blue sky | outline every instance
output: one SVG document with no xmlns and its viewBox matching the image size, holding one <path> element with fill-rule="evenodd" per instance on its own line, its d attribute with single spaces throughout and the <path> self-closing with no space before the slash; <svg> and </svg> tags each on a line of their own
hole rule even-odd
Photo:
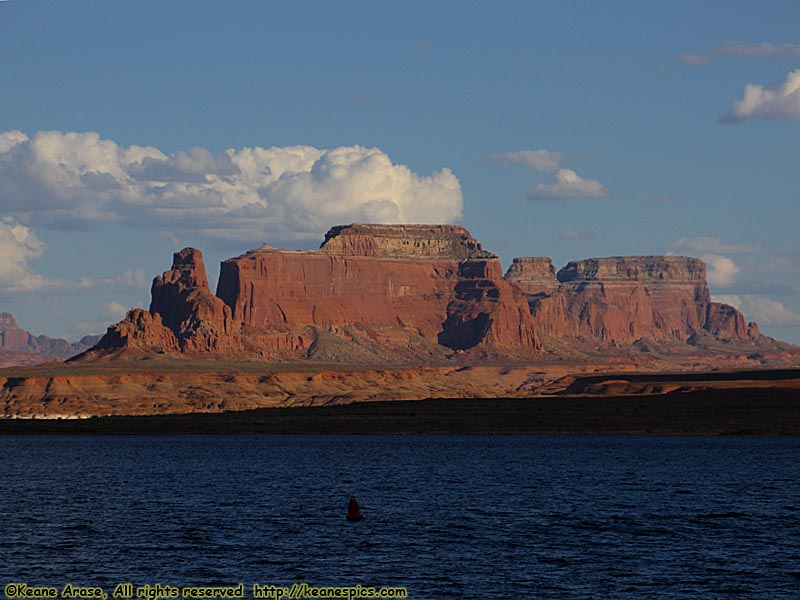
<svg viewBox="0 0 800 600">
<path fill-rule="evenodd" d="M 147 305 L 151 278 L 169 266 L 172 251 L 189 244 L 202 249 L 213 278 L 219 261 L 266 242 L 287 248 L 316 247 L 328 226 L 354 220 L 452 221 L 462 223 L 507 265 L 513 256 L 551 256 L 559 268 L 569 260 L 595 256 L 672 253 L 699 256 L 709 261 L 713 293 L 739 306 L 769 334 L 800 344 L 797 141 L 800 130 L 800 4 L 793 2 L 294 2 L 290 3 L 177 1 L 102 2 L 13 0 L 0 3 L 0 272 L 0 305 L 32 332 L 71 337 L 102 330 L 128 307 Z"/>
</svg>

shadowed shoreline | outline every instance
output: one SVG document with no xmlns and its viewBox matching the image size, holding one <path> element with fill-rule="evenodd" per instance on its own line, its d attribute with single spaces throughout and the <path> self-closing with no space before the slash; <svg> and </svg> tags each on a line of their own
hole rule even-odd
<svg viewBox="0 0 800 600">
<path fill-rule="evenodd" d="M 164 435 L 187 434 L 553 434 L 708 435 L 800 435 L 800 391 L 790 389 L 739 388 L 653 395 L 511 399 L 432 399 L 417 401 L 364 402 L 334 406 L 271 408 L 230 412 L 148 416 L 117 416 L 70 420 L 8 419 L 0 421 L 0 435 Z"/>
</svg>

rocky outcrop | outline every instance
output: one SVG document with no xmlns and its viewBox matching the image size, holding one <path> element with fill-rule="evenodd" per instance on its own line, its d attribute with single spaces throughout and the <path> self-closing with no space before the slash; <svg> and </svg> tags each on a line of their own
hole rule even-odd
<svg viewBox="0 0 800 600">
<path fill-rule="evenodd" d="M 473 349 L 529 355 L 539 347 L 524 293 L 504 280 L 498 257 L 481 249 L 481 245 L 463 227 L 409 225 L 395 226 L 355 225 L 330 229 L 319 251 L 297 252 L 264 247 L 222 263 L 217 294 L 231 309 L 233 320 L 243 334 L 267 351 L 298 353 L 314 342 L 316 331 L 323 330 L 372 341 L 379 346 L 404 352 L 415 344 L 423 354 L 436 351 L 435 346 L 451 350 Z"/>
<path fill-rule="evenodd" d="M 87 355 L 94 357 L 99 356 L 122 349 L 159 353 L 180 352 L 180 346 L 178 340 L 173 331 L 164 326 L 161 315 L 157 313 L 154 314 L 141 309 L 133 309 L 127 313 L 126 317 L 123 321 L 108 328 L 107 332 L 98 343 Z"/>
<path fill-rule="evenodd" d="M 87 335 L 77 342 L 72 343 L 64 339 L 50 337 L 42 335 L 36 336 L 19 327 L 14 316 L 3 311 L 0 315 L 0 349 L 3 355 L 2 364 L 6 366 L 16 364 L 32 364 L 52 359 L 64 359 L 80 353 L 95 345 L 102 336 L 94 335 Z"/>
<path fill-rule="evenodd" d="M 96 347 L 100 354 L 123 348 L 131 350 L 193 353 L 226 352 L 240 350 L 241 340 L 231 331 L 231 311 L 221 300 L 211 293 L 201 252 L 192 248 L 186 248 L 173 255 L 172 268 L 154 279 L 151 288 L 151 302 L 149 311 L 138 309 L 130 310 L 123 321 L 110 327 Z"/>
<path fill-rule="evenodd" d="M 544 296 L 553 293 L 558 287 L 558 281 L 552 261 L 549 257 L 521 257 L 514 258 L 506 274 L 505 278 L 521 287 L 528 296 Z"/>
<path fill-rule="evenodd" d="M 123 322 L 112 327 L 97 348 L 105 353 L 115 348 L 146 350 L 162 344 L 164 351 L 186 353 L 240 353 L 271 358 L 312 357 L 349 362 L 380 362 L 426 358 L 442 358 L 454 351 L 472 351 L 483 355 L 532 356 L 540 347 L 525 295 L 519 287 L 504 280 L 499 259 L 487 251 L 462 227 L 446 225 L 354 225 L 332 228 L 318 251 L 288 251 L 265 246 L 222 263 L 216 297 L 210 292 L 200 251 L 188 247 L 174 255 L 172 268 L 153 281 L 150 312 L 132 311 Z"/>
<path fill-rule="evenodd" d="M 151 299 L 150 314 L 160 315 L 164 326 L 173 332 L 182 351 L 187 352 L 205 352 L 226 351 L 239 349 L 240 344 L 233 335 L 230 308 L 210 291 L 201 252 L 192 248 L 187 248 L 174 254 L 172 268 L 161 276 L 155 278 L 151 287 Z"/>
<path fill-rule="evenodd" d="M 704 262 L 694 258 L 674 256 L 630 256 L 626 257 L 595 258 L 569 263 L 557 273 L 557 285 L 553 287 L 542 259 L 516 259 L 505 277 L 520 284 L 526 291 L 537 329 L 541 334 L 557 339 L 575 339 L 603 346 L 628 346 L 642 341 L 691 344 L 710 336 L 716 340 L 748 343 L 759 340 L 760 335 L 755 324 L 747 325 L 741 312 L 730 306 L 711 301 Z"/>
</svg>

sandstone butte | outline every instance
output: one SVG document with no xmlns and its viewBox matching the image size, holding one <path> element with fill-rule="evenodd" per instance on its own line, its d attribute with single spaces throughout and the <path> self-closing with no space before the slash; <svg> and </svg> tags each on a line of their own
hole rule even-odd
<svg viewBox="0 0 800 600">
<path fill-rule="evenodd" d="M 463 227 L 448 225 L 351 225 L 332 227 L 317 251 L 291 251 L 265 246 L 222 262 L 216 293 L 211 293 L 201 251 L 188 247 L 174 254 L 172 267 L 152 281 L 150 310 L 133 309 L 93 347 L 58 369 L 0 373 L 0 397 L 6 417 L 51 417 L 238 410 L 263 407 L 345 403 L 366 400 L 483 397 L 526 397 L 567 393 L 579 373 L 655 372 L 798 366 L 800 349 L 765 336 L 734 307 L 712 301 L 702 260 L 673 256 L 640 256 L 596 258 L 572 262 L 557 272 L 549 258 L 516 258 L 504 275 L 498 257 L 487 251 Z M 591 389 L 655 393 L 698 388 L 695 384 L 634 385 L 613 377 Z"/>
<path fill-rule="evenodd" d="M 332 227 L 317 251 L 280 250 L 267 245 L 222 262 L 216 294 L 210 291 L 201 252 L 187 247 L 174 255 L 172 268 L 153 280 L 150 310 L 134 309 L 78 361 L 130 358 L 156 353 L 199 357 L 220 356 L 268 359 L 315 359 L 330 362 L 380 365 L 462 359 L 536 360 L 550 355 L 572 358 L 639 354 L 668 355 L 752 355 L 786 352 L 790 347 L 765 336 L 734 307 L 712 301 L 702 260 L 676 256 L 641 256 L 597 258 L 571 262 L 557 273 L 549 258 L 515 258 L 504 276 L 497 256 L 483 249 L 464 227 L 448 225 L 351 225 Z"/>
<path fill-rule="evenodd" d="M 269 359 L 292 358 L 314 358 L 333 362 L 379 364 L 438 359 L 466 351 L 485 356 L 532 356 L 543 349 L 537 336 L 526 295 L 519 286 L 504 279 L 499 259 L 483 249 L 465 228 L 455 226 L 383 225 L 350 225 L 331 229 L 318 251 L 286 251 L 265 246 L 222 263 L 216 295 L 210 292 L 201 253 L 189 247 L 175 254 L 172 268 L 153 281 L 150 311 L 132 310 L 123 322 L 110 328 L 105 337 L 82 360 L 116 355 L 161 352 L 200 355 L 258 356 Z"/>
</svg>

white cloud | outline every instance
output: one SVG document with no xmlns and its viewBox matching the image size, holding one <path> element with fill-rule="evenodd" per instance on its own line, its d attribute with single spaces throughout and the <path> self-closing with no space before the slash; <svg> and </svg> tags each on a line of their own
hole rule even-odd
<svg viewBox="0 0 800 600">
<path fill-rule="evenodd" d="M 58 285 L 59 282 L 45 278 L 33 271 L 28 264 L 31 260 L 41 257 L 45 253 L 46 245 L 38 239 L 34 231 L 9 217 L 3 217 L 0 221 L 0 288 L 4 292 L 31 292 Z"/>
<path fill-rule="evenodd" d="M 102 314 L 110 320 L 110 321 L 115 322 L 122 320 L 127 313 L 127 308 L 123 304 L 113 301 L 112 302 L 102 305 L 101 310 Z"/>
<path fill-rule="evenodd" d="M 741 310 L 742 304 L 742 296 L 734 294 L 713 294 L 712 299 L 713 301 L 722 303 L 730 305 L 739 310 Z"/>
<path fill-rule="evenodd" d="M 743 244 L 727 244 L 714 237 L 706 236 L 700 236 L 692 238 L 679 238 L 672 243 L 672 248 L 676 250 L 689 250 L 701 253 L 712 253 L 716 254 L 727 253 L 752 253 L 761 251 L 760 247 Z"/>
<path fill-rule="evenodd" d="M 566 157 L 560 153 L 542 149 L 540 150 L 525 150 L 513 151 L 502 153 L 495 153 L 486 159 L 487 163 L 498 166 L 508 166 L 518 164 L 523 165 L 530 169 L 541 172 L 552 172 L 557 170 Z"/>
<path fill-rule="evenodd" d="M 148 287 L 150 282 L 145 274 L 143 269 L 132 270 L 128 269 L 122 275 L 111 277 L 95 277 L 85 276 L 81 278 L 77 284 L 71 284 L 81 288 L 87 289 L 90 288 L 116 288 L 120 286 L 124 286 L 134 289 L 140 289 Z"/>
<path fill-rule="evenodd" d="M 534 187 L 527 190 L 526 197 L 531 200 L 544 201 L 557 200 L 566 200 L 582 198 L 603 197 L 608 195 L 607 191 L 599 181 L 581 178 L 573 170 L 562 168 L 555 173 L 555 182 L 551 184 L 538 184 Z"/>
<path fill-rule="evenodd" d="M 730 55 L 747 58 L 779 58 L 783 57 L 794 58 L 800 58 L 800 44 L 794 43 L 787 43 L 779 46 L 768 42 L 750 43 L 739 41 L 723 42 L 715 51 L 716 56 L 726 55 Z"/>
<path fill-rule="evenodd" d="M 331 226 L 355 221 L 397 223 L 451 223 L 462 219 L 462 198 L 459 180 L 446 167 L 428 176 L 419 176 L 404 165 L 394 164 L 380 149 L 355 146 L 325 150 L 307 146 L 231 149 L 218 156 L 201 147 L 168 155 L 155 147 L 121 146 L 94 133 L 42 131 L 30 138 L 17 131 L 0 134 L 0 192 L 6 211 L 50 228 L 87 227 L 104 222 L 119 222 L 177 234 L 178 230 L 190 230 L 210 237 L 242 241 L 317 239 Z"/>
<path fill-rule="evenodd" d="M 739 41 L 728 41 L 721 44 L 709 53 L 685 53 L 679 56 L 681 61 L 693 65 L 706 65 L 721 56 L 734 56 L 742 58 L 800 58 L 800 44 L 794 43 L 788 43 L 781 45 L 776 45 L 768 42 L 750 43 Z"/>
<path fill-rule="evenodd" d="M 762 325 L 800 325 L 800 314 L 782 303 L 763 296 L 746 294 L 742 295 L 714 295 L 712 299 L 735 307 L 743 312 L 749 320 L 753 320 Z"/>
<path fill-rule="evenodd" d="M 788 74 L 785 80 L 766 86 L 751 84 L 746 85 L 741 99 L 733 103 L 728 113 L 719 120 L 724 123 L 738 123 L 750 118 L 800 120 L 800 69 L 796 69 Z"/>
<path fill-rule="evenodd" d="M 709 284 L 719 286 L 728 286 L 734 283 L 740 270 L 737 264 L 731 259 L 723 255 L 711 254 L 704 254 L 699 257 L 706 263 L 707 269 L 707 277 Z"/>
<path fill-rule="evenodd" d="M 30 265 L 30 261 L 42 257 L 46 249 L 46 244 L 39 239 L 34 230 L 20 223 L 12 217 L 1 217 L 0 222 L 0 293 L 10 294 L 31 293 L 39 292 L 43 290 L 63 292 L 74 292 L 84 289 L 125 286 L 134 289 L 146 288 L 149 283 L 143 269 L 127 270 L 119 276 L 94 278 L 86 276 L 77 281 L 48 278 L 35 272 Z"/>
</svg>

